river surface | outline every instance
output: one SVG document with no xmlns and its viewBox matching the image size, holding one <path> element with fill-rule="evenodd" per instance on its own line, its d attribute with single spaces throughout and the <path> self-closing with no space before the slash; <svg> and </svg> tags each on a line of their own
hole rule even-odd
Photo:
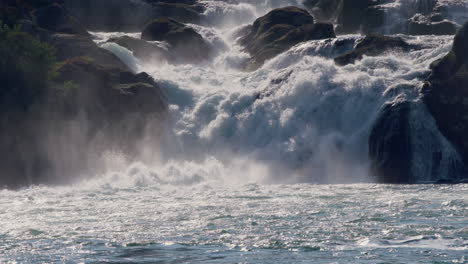
<svg viewBox="0 0 468 264">
<path fill-rule="evenodd" d="M 232 185 L 209 183 L 178 185 L 153 185 L 149 179 L 131 173 L 125 176 L 116 174 L 97 180 L 87 181 L 73 187 L 35 187 L 19 191 L 0 191 L 0 263 L 7 263 L 468 263 L 468 185 L 374 185 L 370 184 L 330 185 L 297 184 L 291 185 L 262 185 L 254 184 Z"/>
</svg>

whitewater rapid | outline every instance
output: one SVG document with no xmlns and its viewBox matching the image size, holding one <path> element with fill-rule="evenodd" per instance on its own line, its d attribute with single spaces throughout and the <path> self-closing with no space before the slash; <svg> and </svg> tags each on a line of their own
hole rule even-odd
<svg viewBox="0 0 468 264">
<path fill-rule="evenodd" d="M 141 152 L 145 154 L 139 159 L 157 172 L 163 168 L 174 166 L 181 170 L 190 171 L 193 163 L 203 167 L 223 167 L 217 175 L 208 177 L 224 180 L 226 174 L 244 181 L 275 183 L 291 183 L 302 182 L 327 183 L 372 182 L 374 177 L 369 174 L 368 139 L 373 125 L 383 106 L 404 99 L 413 102 L 411 117 L 414 148 L 422 159 L 413 165 L 420 182 L 436 181 L 430 170 L 430 158 L 424 158 L 435 150 L 441 151 L 442 166 L 447 166 L 459 156 L 440 133 L 420 98 L 420 90 L 424 80 L 428 76 L 430 63 L 446 54 L 451 48 L 453 36 L 400 36 L 410 43 L 422 48 L 405 53 L 393 52 L 376 57 L 366 57 L 362 60 L 344 67 L 335 66 L 333 58 L 352 49 L 363 36 L 353 35 L 340 36 L 336 39 L 304 42 L 271 60 L 255 72 L 244 72 L 239 67 L 248 57 L 236 43 L 235 34 L 242 25 L 218 27 L 191 25 L 218 49 L 218 56 L 210 63 L 199 65 L 172 65 L 163 61 L 140 61 L 128 50 L 105 40 L 125 33 L 93 33 L 102 47 L 112 51 L 134 70 L 148 72 L 160 85 L 168 98 L 171 120 L 163 145 L 153 146 L 147 144 Z M 437 177 L 445 178 L 442 169 Z M 135 38 L 139 34 L 129 34 Z"/>
</svg>

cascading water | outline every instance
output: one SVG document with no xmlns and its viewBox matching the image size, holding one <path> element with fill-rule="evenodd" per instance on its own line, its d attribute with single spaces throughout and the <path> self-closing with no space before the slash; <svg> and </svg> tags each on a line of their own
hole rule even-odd
<svg viewBox="0 0 468 264">
<path fill-rule="evenodd" d="M 215 160 L 227 168 L 250 166 L 262 167 L 262 173 L 254 172 L 254 179 L 269 182 L 299 182 L 336 183 L 374 181 L 369 174 L 368 141 L 370 131 L 383 105 L 403 95 L 417 105 L 422 105 L 419 90 L 429 71 L 429 63 L 450 51 L 452 37 L 404 37 L 412 44 L 424 47 L 408 53 L 396 53 L 375 57 L 367 57 L 355 64 L 342 67 L 336 66 L 333 61 L 334 57 L 352 49 L 361 36 L 343 36 L 336 39 L 305 42 L 276 57 L 254 72 L 242 72 L 239 67 L 249 56 L 241 51 L 232 34 L 243 24 L 229 25 L 221 22 L 218 28 L 191 25 L 218 49 L 219 54 L 211 64 L 195 65 L 172 65 L 159 61 L 142 62 L 130 56 L 131 52 L 115 44 L 106 43 L 101 46 L 114 52 L 130 66 L 149 73 L 158 81 L 165 91 L 171 106 L 172 130 L 157 156 L 159 161 L 144 156 L 141 160 L 161 166 L 160 160 L 198 163 Z M 207 14 L 221 5 L 230 15 L 235 8 L 238 21 L 249 22 L 242 20 L 251 13 L 258 13 L 253 5 L 247 8 L 236 3 L 213 2 L 214 7 L 208 5 Z M 432 165 L 416 163 L 414 170 L 420 172 L 419 182 L 438 180 L 424 167 Z M 440 148 L 442 159 L 458 159 L 448 143 L 433 143 Z M 435 125 L 423 125 L 426 132 L 441 138 L 433 142 L 445 142 Z M 423 154 L 426 149 L 416 146 L 427 146 L 420 137 L 414 135 L 413 142 L 415 148 Z M 121 33 L 95 33 L 98 39 L 104 40 Z M 420 124 L 423 120 L 415 120 L 413 124 Z M 232 23 L 232 16 L 227 16 Z M 441 178 L 445 173 L 439 172 Z M 421 133 L 415 128 L 415 133 Z"/>
<path fill-rule="evenodd" d="M 170 105 L 170 119 L 162 144 L 153 144 L 150 134 L 140 147 L 140 158 L 129 160 L 117 152 L 104 157 L 109 173 L 86 178 L 66 186 L 34 186 L 18 191 L 0 190 L 0 263 L 387 263 L 467 263 L 467 185 L 394 185 L 372 184 L 373 178 L 369 173 L 368 139 L 381 109 L 402 100 L 411 102 L 409 118 L 412 149 L 416 153 L 411 169 L 421 182 L 434 181 L 445 176 L 459 156 L 440 133 L 421 99 L 420 88 L 429 71 L 429 64 L 450 50 L 453 36 L 400 36 L 409 42 L 422 48 L 406 52 L 393 52 L 374 57 L 365 57 L 356 63 L 341 67 L 334 64 L 333 57 L 352 49 L 364 37 L 356 35 L 340 36 L 336 39 L 304 42 L 279 55 L 254 72 L 239 70 L 248 57 L 236 43 L 236 32 L 272 7 L 283 5 L 285 1 L 258 1 L 236 0 L 216 1 L 204 0 L 207 7 L 202 25 L 191 25 L 215 46 L 218 55 L 209 63 L 172 65 L 162 60 L 144 61 L 137 59 L 131 51 L 107 40 L 124 34 L 139 38 L 140 34 L 93 32 L 98 44 L 116 55 L 133 70 L 148 72 L 163 89 Z M 345 183 L 368 182 L 364 184 L 301 184 L 305 183 Z M 437 165 L 432 160 L 434 151 L 438 153 Z M 163 50 L 167 45 L 157 42 Z"/>
</svg>

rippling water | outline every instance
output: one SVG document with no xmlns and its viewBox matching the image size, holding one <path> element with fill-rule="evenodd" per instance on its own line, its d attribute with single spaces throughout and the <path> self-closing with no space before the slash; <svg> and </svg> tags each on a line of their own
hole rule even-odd
<svg viewBox="0 0 468 264">
<path fill-rule="evenodd" d="M 124 185 L 116 174 L 105 181 L 92 180 L 73 187 L 35 187 L 16 192 L 0 190 L 0 262 L 25 263 L 97 263 L 101 262 L 122 263 L 358 263 L 467 263 L 468 241 L 468 185 L 439 186 L 435 185 L 414 186 L 357 184 L 353 185 L 266 185 L 248 184 L 244 185 L 206 184 L 187 185 L 182 187 L 173 185 L 159 186 L 141 184 L 140 180 L 126 177 Z"/>
</svg>

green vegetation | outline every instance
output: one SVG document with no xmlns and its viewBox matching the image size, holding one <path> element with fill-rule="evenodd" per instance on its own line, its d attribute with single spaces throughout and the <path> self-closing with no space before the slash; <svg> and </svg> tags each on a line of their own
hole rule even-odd
<svg viewBox="0 0 468 264">
<path fill-rule="evenodd" d="M 9 28 L 9 26 L 0 24 L 0 111 L 14 110 L 26 110 L 40 98 L 44 93 L 48 85 L 48 81 L 55 61 L 53 48 L 46 44 L 41 42 L 29 34 L 20 31 L 18 27 Z"/>
</svg>

